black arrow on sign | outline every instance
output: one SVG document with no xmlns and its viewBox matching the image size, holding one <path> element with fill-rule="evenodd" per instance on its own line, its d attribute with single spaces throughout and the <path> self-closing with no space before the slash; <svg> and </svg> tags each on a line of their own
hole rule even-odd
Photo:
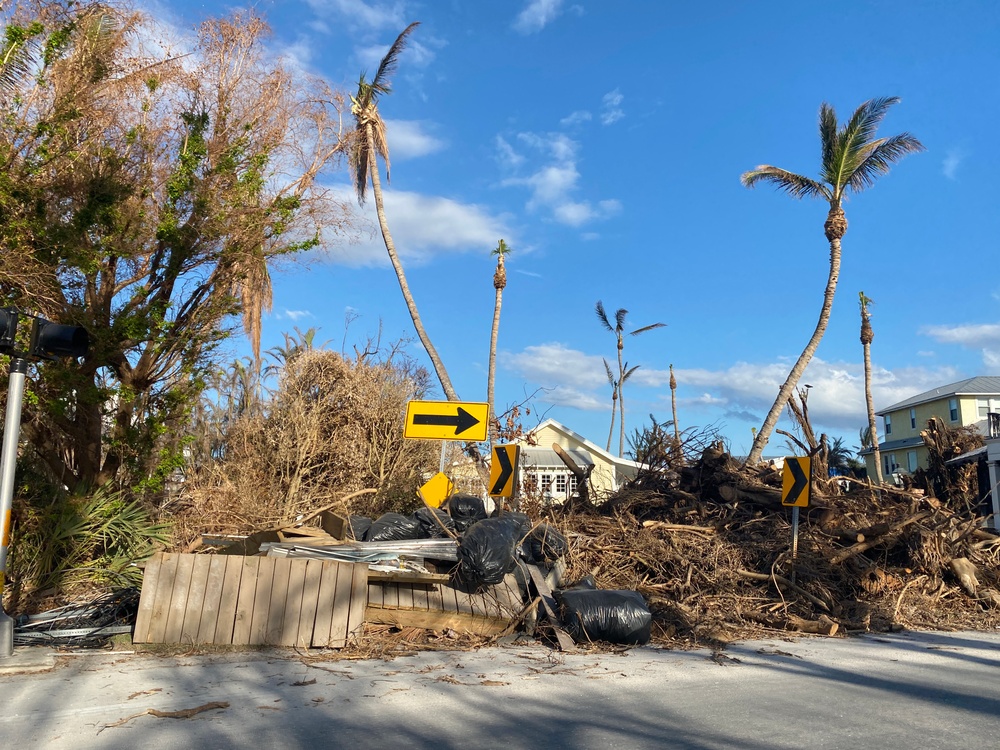
<svg viewBox="0 0 1000 750">
<path fill-rule="evenodd" d="M 501 494 L 513 472 L 513 467 L 510 461 L 510 456 L 506 450 L 498 448 L 494 450 L 494 454 L 501 469 L 500 473 L 495 483 L 490 492 L 491 495 L 497 495 Z"/>
<path fill-rule="evenodd" d="M 793 483 L 784 502 L 785 505 L 794 505 L 802 492 L 808 485 L 808 478 L 803 471 L 799 462 L 794 460 L 789 463 L 789 468 L 793 478 Z"/>
<path fill-rule="evenodd" d="M 457 407 L 457 414 L 453 416 L 446 415 L 424 414 L 414 414 L 413 421 L 413 425 L 444 426 L 456 426 L 454 435 L 459 435 L 470 428 L 478 424 L 480 420 L 469 413 L 461 407 Z"/>
</svg>

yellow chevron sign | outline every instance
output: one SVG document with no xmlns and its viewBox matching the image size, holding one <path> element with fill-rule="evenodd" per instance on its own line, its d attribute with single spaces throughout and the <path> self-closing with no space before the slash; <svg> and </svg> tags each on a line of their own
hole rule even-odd
<svg viewBox="0 0 1000 750">
<path fill-rule="evenodd" d="M 782 505 L 790 507 L 808 507 L 810 498 L 811 466 L 811 457 L 786 457 L 784 461 L 782 499 Z"/>
</svg>

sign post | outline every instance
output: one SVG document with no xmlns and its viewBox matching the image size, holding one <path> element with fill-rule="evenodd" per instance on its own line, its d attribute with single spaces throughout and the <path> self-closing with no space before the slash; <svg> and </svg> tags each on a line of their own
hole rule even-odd
<svg viewBox="0 0 1000 750">
<path fill-rule="evenodd" d="M 809 506 L 811 487 L 811 457 L 786 457 L 784 461 L 782 496 L 781 502 L 783 506 L 792 507 L 792 568 L 790 579 L 795 584 L 795 563 L 797 556 L 799 516 L 800 508 Z"/>
</svg>

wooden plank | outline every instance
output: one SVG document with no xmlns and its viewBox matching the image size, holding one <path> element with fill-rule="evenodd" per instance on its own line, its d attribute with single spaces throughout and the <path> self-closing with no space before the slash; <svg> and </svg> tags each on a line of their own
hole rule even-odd
<svg viewBox="0 0 1000 750">
<path fill-rule="evenodd" d="M 163 553 L 155 553 L 147 562 L 143 570 L 142 584 L 135 626 L 133 630 L 133 643 L 148 643 L 148 636 L 151 619 L 158 593 L 157 588 L 160 571 L 163 559 Z"/>
<path fill-rule="evenodd" d="M 397 583 L 393 585 L 396 588 L 398 597 L 397 607 L 411 609 L 413 608 L 413 603 L 412 584 L 402 583 Z"/>
<path fill-rule="evenodd" d="M 348 629 L 351 611 L 350 605 L 353 574 L 352 570 L 353 564 L 337 563 L 336 593 L 334 598 L 329 641 L 329 646 L 335 648 L 342 648 L 346 646 Z M 367 586 L 367 571 L 365 571 L 365 580 Z M 368 566 L 356 566 L 364 568 Z"/>
<path fill-rule="evenodd" d="M 150 624 L 146 643 L 162 643 L 166 629 L 167 621 L 170 610 L 172 590 L 175 579 L 180 556 L 176 554 L 164 553 L 162 557 L 160 570 L 157 580 L 156 588 L 153 593 L 154 598 L 152 610 L 150 616 Z"/>
<path fill-rule="evenodd" d="M 261 562 L 268 558 L 252 557 L 242 557 L 240 561 L 240 572 L 239 587 L 237 595 L 237 603 L 232 636 L 232 645 L 249 645 L 252 641 L 252 621 L 256 605 L 257 583 L 261 574 L 260 569 Z M 269 591 L 270 585 L 268 581 L 267 590 Z M 267 606 L 265 601 L 263 608 Z M 273 568 L 268 569 L 273 572 Z"/>
<path fill-rule="evenodd" d="M 214 643 L 225 575 L 226 566 L 229 556 L 203 555 L 199 556 L 208 560 L 208 569 L 202 609 L 198 618 L 198 627 L 194 635 L 195 643 Z"/>
<path fill-rule="evenodd" d="M 461 613 L 468 615 L 481 614 L 481 611 L 477 612 L 475 600 L 478 595 L 449 587 L 442 587 L 442 591 L 445 601 L 444 610 Z M 483 610 L 480 605 L 479 610 Z"/>
<path fill-rule="evenodd" d="M 232 644 L 237 616 L 238 599 L 243 568 L 243 559 L 235 556 L 216 556 L 224 563 L 223 578 L 215 631 L 208 642 L 224 645 Z"/>
<path fill-rule="evenodd" d="M 350 641 L 361 636 L 366 621 L 367 597 L 367 565 L 350 564 L 351 578 L 348 625 L 345 636 L 345 641 Z"/>
<path fill-rule="evenodd" d="M 322 562 L 321 573 L 312 641 L 311 646 L 325 648 L 330 646 L 331 634 L 331 623 L 333 618 L 335 602 L 338 570 L 339 564 L 335 562 Z"/>
<path fill-rule="evenodd" d="M 198 633 L 201 621 L 201 615 L 205 605 L 205 595 L 207 590 L 210 564 L 210 557 L 206 555 L 191 555 L 192 561 L 192 574 L 189 592 L 181 627 L 180 642 L 187 644 L 198 643 Z"/>
<path fill-rule="evenodd" d="M 430 587 L 423 585 L 414 585 L 412 588 L 413 609 L 428 610 L 428 592 Z"/>
<path fill-rule="evenodd" d="M 288 587 L 280 632 L 279 643 L 283 646 L 296 646 L 299 640 L 299 620 L 302 608 L 307 563 L 307 559 L 289 559 L 290 566 L 288 582 Z"/>
<path fill-rule="evenodd" d="M 576 647 L 570 635 L 564 630 L 556 612 L 556 603 L 541 571 L 534 565 L 527 565 L 531 580 L 541 598 L 544 611 L 556 636 L 560 650 L 565 651 L 577 651 Z"/>
<path fill-rule="evenodd" d="M 268 619 L 271 600 L 271 592 L 276 559 L 264 557 L 259 559 L 259 568 L 254 582 L 254 595 L 248 644 L 255 645 L 262 645 L 267 643 Z"/>
<path fill-rule="evenodd" d="M 392 583 L 383 584 L 383 606 L 386 608 L 398 608 L 399 604 L 399 595 L 398 586 Z"/>
<path fill-rule="evenodd" d="M 403 583 L 428 584 L 448 583 L 450 579 L 449 574 L 427 573 L 421 573 L 416 571 L 398 570 L 389 571 L 369 570 L 368 575 L 369 581 L 381 581 Z"/>
<path fill-rule="evenodd" d="M 266 633 L 264 643 L 268 645 L 279 645 L 281 640 L 290 575 L 293 561 L 291 558 L 276 558 L 272 582 Z"/>
<path fill-rule="evenodd" d="M 314 628 L 319 602 L 319 593 L 323 564 L 322 560 L 305 560 L 306 565 L 303 589 L 302 606 L 300 610 L 295 647 L 308 648 L 312 645 Z"/>
<path fill-rule="evenodd" d="M 372 582 L 370 576 L 368 579 L 369 601 L 377 603 L 378 606 L 384 606 L 384 593 L 386 584 L 383 582 Z"/>
<path fill-rule="evenodd" d="M 174 579 L 174 583 L 170 597 L 165 626 L 162 643 L 180 643 L 181 634 L 194 565 L 193 555 L 178 555 L 177 567 Z"/>
<path fill-rule="evenodd" d="M 440 631 L 451 629 L 461 633 L 469 633 L 486 636 L 499 634 L 507 628 L 510 622 L 461 613 L 453 612 L 392 609 L 368 607 L 366 611 L 366 618 L 368 622 L 394 625 L 400 627 L 416 627 Z"/>
<path fill-rule="evenodd" d="M 444 611 L 443 591 L 446 589 L 451 590 L 450 588 L 446 587 L 442 584 L 431 587 L 428 592 L 428 609 L 432 611 Z"/>
</svg>

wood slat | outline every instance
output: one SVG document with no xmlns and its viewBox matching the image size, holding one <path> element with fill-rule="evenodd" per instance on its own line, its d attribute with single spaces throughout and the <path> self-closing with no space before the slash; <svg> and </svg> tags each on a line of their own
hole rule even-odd
<svg viewBox="0 0 1000 750">
<path fill-rule="evenodd" d="M 557 605 L 541 571 L 534 565 L 527 565 L 530 577 L 542 602 L 544 611 L 556 636 L 560 650 L 567 651 L 577 651 L 573 638 L 563 629 L 557 613 Z"/>
<path fill-rule="evenodd" d="M 362 632 L 364 627 L 367 605 L 367 565 L 355 565 L 350 566 L 352 575 L 351 580 L 350 597 L 348 606 L 349 610 L 348 626 L 345 636 L 345 641 L 349 641 L 359 636 Z"/>
<path fill-rule="evenodd" d="M 147 562 L 143 571 L 143 581 L 135 626 L 133 630 L 133 643 L 147 643 L 152 615 L 157 597 L 157 587 L 159 580 L 159 574 L 163 559 L 163 553 L 155 553 Z"/>
<path fill-rule="evenodd" d="M 263 645 L 267 643 L 268 620 L 271 600 L 271 593 L 276 559 L 264 557 L 259 559 L 259 566 L 254 586 L 255 593 L 252 608 L 252 615 L 249 635 L 247 643 L 254 645 Z"/>
<path fill-rule="evenodd" d="M 195 635 L 195 643 L 213 643 L 217 627 L 223 586 L 225 579 L 226 562 L 229 556 L 211 555 L 213 556 L 205 556 L 208 560 L 207 576 L 203 607 L 199 617 L 199 625 Z"/>
<path fill-rule="evenodd" d="M 404 583 L 396 583 L 394 585 L 397 591 L 398 601 L 397 607 L 402 608 L 413 609 L 413 588 L 412 584 Z"/>
<path fill-rule="evenodd" d="M 322 565 L 321 577 L 317 602 L 317 607 L 312 642 L 312 646 L 325 648 L 331 646 L 331 626 L 334 615 L 338 571 L 340 567 L 339 563 L 327 564 Z"/>
<path fill-rule="evenodd" d="M 307 559 L 290 559 L 290 567 L 287 592 L 279 640 L 281 646 L 296 646 L 299 640 L 299 621 L 302 609 Z M 309 636 L 311 640 L 311 627 Z"/>
<path fill-rule="evenodd" d="M 205 596 L 208 585 L 210 557 L 206 555 L 193 555 L 193 559 L 191 582 L 181 628 L 180 643 L 193 644 L 198 642 L 198 633 L 201 622 L 201 614 L 205 605 Z"/>
<path fill-rule="evenodd" d="M 428 591 L 429 587 L 425 585 L 415 585 L 412 589 L 412 597 L 414 609 L 424 610 L 428 610 Z"/>
<path fill-rule="evenodd" d="M 289 558 L 275 558 L 267 626 L 264 643 L 268 645 L 279 645 L 281 640 L 291 568 L 293 560 Z"/>
<path fill-rule="evenodd" d="M 443 592 L 447 587 L 440 584 L 431 587 L 428 591 L 428 609 L 432 611 L 443 611 L 444 609 Z"/>
<path fill-rule="evenodd" d="M 350 608 L 353 573 L 351 568 L 356 566 L 337 564 L 337 575 L 336 592 L 334 598 L 329 643 L 329 647 L 338 648 L 346 647 L 351 612 Z M 365 571 L 365 581 L 367 587 L 367 571 Z"/>
<path fill-rule="evenodd" d="M 301 648 L 308 648 L 312 646 L 316 616 L 319 605 L 319 592 L 323 566 L 323 562 L 319 560 L 306 560 L 302 605 L 299 616 L 297 640 L 294 645 Z"/>
<path fill-rule="evenodd" d="M 232 639 L 233 645 L 249 645 L 252 639 L 253 617 L 256 605 L 257 585 L 261 575 L 260 563 L 267 558 L 253 557 L 243 557 L 241 561 L 241 576 L 237 598 L 237 604 Z M 267 591 L 271 588 L 268 580 Z M 266 613 L 266 601 L 263 605 Z M 269 570 L 273 573 L 273 567 Z"/>
<path fill-rule="evenodd" d="M 230 555 L 216 556 L 224 562 L 223 581 L 215 631 L 210 638 L 206 633 L 206 642 L 225 645 L 234 643 L 236 620 L 237 622 L 238 604 L 242 574 L 244 568 L 242 558 Z"/>
<path fill-rule="evenodd" d="M 162 642 L 171 643 L 181 642 L 181 634 L 194 565 L 194 555 L 179 555 L 174 580 L 172 592 L 169 598 L 169 605 L 166 618 L 166 625 Z"/>
<path fill-rule="evenodd" d="M 153 604 L 149 629 L 146 643 L 163 643 L 166 630 L 167 618 L 170 610 L 172 591 L 180 555 L 165 553 L 162 556 L 160 571 L 153 590 Z"/>
</svg>

